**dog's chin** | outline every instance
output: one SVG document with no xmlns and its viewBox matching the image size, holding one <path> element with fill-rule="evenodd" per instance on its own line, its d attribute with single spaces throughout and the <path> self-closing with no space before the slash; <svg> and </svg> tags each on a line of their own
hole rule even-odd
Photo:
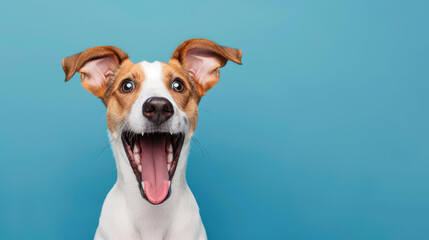
<svg viewBox="0 0 429 240">
<path fill-rule="evenodd" d="M 123 146 L 137 180 L 142 197 L 152 204 L 162 204 L 171 194 L 171 183 L 178 163 L 184 140 L 184 133 L 173 134 L 162 132 L 156 132 L 140 134 L 129 131 L 125 131 L 121 135 Z"/>
</svg>

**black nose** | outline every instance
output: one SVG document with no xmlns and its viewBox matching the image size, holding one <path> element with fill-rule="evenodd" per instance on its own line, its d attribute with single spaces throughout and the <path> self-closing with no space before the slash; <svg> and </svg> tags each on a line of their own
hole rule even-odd
<svg viewBox="0 0 429 240">
<path fill-rule="evenodd" d="M 157 125 L 159 125 L 163 123 L 169 119 L 174 113 L 173 105 L 172 105 L 170 101 L 165 98 L 161 97 L 152 97 L 148 99 L 147 99 L 145 103 L 143 105 L 143 116 L 145 117 L 152 122 Z"/>
</svg>

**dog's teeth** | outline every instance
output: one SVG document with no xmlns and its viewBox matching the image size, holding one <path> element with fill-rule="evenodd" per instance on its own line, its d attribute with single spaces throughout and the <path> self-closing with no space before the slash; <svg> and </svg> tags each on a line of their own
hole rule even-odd
<svg viewBox="0 0 429 240">
<path fill-rule="evenodd" d="M 134 144 L 134 148 L 133 149 L 134 153 L 139 153 L 140 152 L 140 148 L 139 148 L 138 144 Z"/>
<path fill-rule="evenodd" d="M 141 181 L 142 190 L 144 191 L 145 190 L 144 187 L 144 183 L 145 182 Z"/>
<path fill-rule="evenodd" d="M 171 164 L 167 164 L 167 170 L 169 171 L 171 168 Z"/>
<path fill-rule="evenodd" d="M 136 153 L 135 155 L 134 153 L 134 159 L 136 163 L 136 164 L 140 164 L 140 160 L 141 160 L 140 158 L 140 154 Z"/>
<path fill-rule="evenodd" d="M 173 152 L 173 148 L 171 143 L 168 148 L 168 152 L 172 153 Z"/>
<path fill-rule="evenodd" d="M 168 163 L 171 163 L 173 159 L 173 154 L 171 153 L 169 153 L 167 159 Z"/>
<path fill-rule="evenodd" d="M 142 166 L 140 165 L 138 165 L 138 169 L 141 173 L 142 171 Z"/>
</svg>

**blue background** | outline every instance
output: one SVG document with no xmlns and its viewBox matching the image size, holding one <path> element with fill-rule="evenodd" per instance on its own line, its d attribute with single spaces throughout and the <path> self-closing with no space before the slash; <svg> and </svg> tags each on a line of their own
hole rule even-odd
<svg viewBox="0 0 429 240">
<path fill-rule="evenodd" d="M 101 45 L 115 45 L 128 52 L 133 61 L 167 61 L 174 48 L 186 39 L 200 37 L 243 50 L 243 65 L 229 64 L 221 70 L 221 81 L 202 100 L 197 136 L 203 150 L 193 143 L 188 166 L 188 182 L 198 202 L 209 239 L 427 239 L 429 235 L 429 149 L 428 78 L 429 22 L 427 1 L 218 1 L 214 2 L 192 1 L 51 1 L 10 1 L 2 3 L 0 14 L 0 64 L 1 156 L 0 179 L 0 239 L 89 239 L 93 237 L 104 198 L 116 179 L 116 170 L 110 147 L 103 151 L 108 143 L 104 105 L 81 87 L 78 76 L 65 84 L 60 59 L 91 47 Z"/>
</svg>

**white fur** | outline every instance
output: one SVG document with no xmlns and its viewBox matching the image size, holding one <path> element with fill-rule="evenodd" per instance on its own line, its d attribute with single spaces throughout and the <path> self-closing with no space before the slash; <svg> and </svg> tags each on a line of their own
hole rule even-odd
<svg viewBox="0 0 429 240">
<path fill-rule="evenodd" d="M 165 124 L 165 130 L 174 133 L 185 132 L 185 139 L 174 176 L 171 183 L 171 196 L 163 203 L 159 205 L 153 205 L 147 202 L 141 195 L 138 184 L 123 147 L 121 137 L 113 136 L 109 131 L 109 136 L 112 142 L 112 148 L 116 161 L 118 173 L 117 181 L 108 194 L 103 205 L 98 228 L 95 235 L 95 239 L 122 239 L 126 240 L 139 239 L 147 239 L 151 240 L 162 239 L 207 239 L 205 230 L 199 214 L 199 209 L 195 199 L 186 182 L 186 166 L 190 145 L 189 122 L 185 113 L 179 109 L 166 88 L 162 78 L 162 64 L 158 62 L 151 63 L 141 62 L 140 64 L 145 73 L 145 78 L 138 98 L 132 107 L 124 128 L 130 130 L 143 133 L 152 131 L 150 122 L 142 116 L 142 104 L 150 97 L 165 97 L 173 104 L 174 114 Z"/>
</svg>

